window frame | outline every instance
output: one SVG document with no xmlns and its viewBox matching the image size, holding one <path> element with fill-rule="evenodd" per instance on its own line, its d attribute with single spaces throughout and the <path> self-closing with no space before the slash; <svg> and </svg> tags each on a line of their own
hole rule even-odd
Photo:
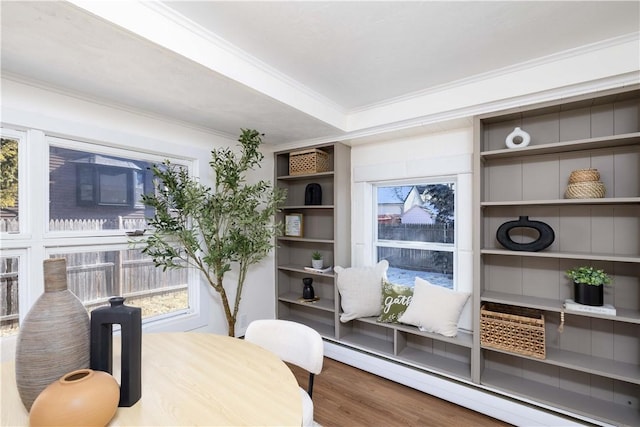
<svg viewBox="0 0 640 427">
<path fill-rule="evenodd" d="M 382 240 L 378 238 L 378 188 L 386 187 L 447 184 L 452 183 L 454 186 L 454 213 L 453 217 L 454 224 L 458 224 L 458 183 L 457 176 L 453 175 L 443 175 L 420 178 L 416 178 L 388 181 L 370 181 L 372 206 L 371 207 L 372 234 L 370 258 L 373 264 L 378 262 L 378 247 L 399 248 L 432 251 L 450 252 L 453 254 L 452 279 L 452 290 L 458 290 L 458 228 L 454 227 L 454 236 L 453 243 L 444 243 L 412 241 Z"/>
<path fill-rule="evenodd" d="M 29 157 L 27 139 L 27 132 L 9 128 L 1 127 L 0 132 L 1 137 L 15 139 L 18 141 L 18 214 L 19 228 L 17 232 L 4 232 L 0 233 L 0 239 L 22 239 L 27 235 L 30 229 L 30 219 L 29 210 L 24 207 L 28 204 L 27 196 L 29 193 L 29 183 L 27 165 L 27 160 Z"/>
<path fill-rule="evenodd" d="M 92 137 L 76 137 L 65 134 L 54 134 L 47 131 L 20 126 L 9 128 L 4 123 L 1 129 L 3 137 L 20 138 L 18 154 L 19 160 L 20 233 L 2 233 L 3 243 L 0 247 L 0 255 L 4 257 L 19 256 L 19 321 L 23 322 L 25 317 L 35 302 L 44 291 L 43 262 L 50 254 L 88 251 L 94 249 L 100 251 L 130 249 L 130 238 L 121 230 L 75 231 L 49 231 L 49 199 L 50 195 L 49 180 L 50 147 L 54 146 L 126 158 L 132 158 L 153 163 L 160 163 L 167 158 L 173 163 L 187 167 L 191 176 L 198 176 L 200 162 L 204 162 L 204 150 L 195 149 L 194 157 L 185 156 L 178 146 L 169 142 L 149 144 L 148 138 L 141 137 L 143 143 L 140 148 L 132 149 L 125 143 Z M 143 329 L 150 332 L 173 330 L 193 330 L 209 325 L 209 308 L 204 298 L 203 285 L 199 272 L 187 268 L 188 298 L 188 308 L 143 319 Z M 118 139 L 127 141 L 136 137 L 117 134 Z M 14 334 L 0 339 L 14 341 L 18 336 Z M 167 150 L 160 151 L 154 147 L 165 147 Z"/>
</svg>

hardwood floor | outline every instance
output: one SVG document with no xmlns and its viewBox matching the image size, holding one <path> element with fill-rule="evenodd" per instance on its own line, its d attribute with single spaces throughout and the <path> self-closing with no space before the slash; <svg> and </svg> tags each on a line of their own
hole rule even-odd
<svg viewBox="0 0 640 427">
<path fill-rule="evenodd" d="M 315 378 L 313 397 L 314 405 L 314 420 L 324 427 L 381 427 L 410 426 L 449 427 L 453 426 L 486 427 L 510 426 L 508 424 L 421 392 L 325 357 L 322 373 Z M 299 368 L 290 365 L 300 385 L 306 389 L 309 374 Z"/>
</svg>

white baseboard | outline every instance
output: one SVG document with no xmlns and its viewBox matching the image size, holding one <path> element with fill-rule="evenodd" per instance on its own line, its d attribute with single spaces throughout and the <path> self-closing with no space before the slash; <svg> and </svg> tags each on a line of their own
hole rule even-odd
<svg viewBox="0 0 640 427">
<path fill-rule="evenodd" d="M 330 358 L 437 397 L 486 415 L 517 426 L 552 426 L 556 427 L 583 426 L 587 424 L 593 424 L 608 426 L 597 421 L 569 413 L 564 416 L 562 412 L 557 409 L 544 407 L 536 403 L 519 400 L 478 385 L 446 378 L 439 375 L 433 374 L 331 342 L 325 341 L 324 348 L 326 357 Z"/>
</svg>

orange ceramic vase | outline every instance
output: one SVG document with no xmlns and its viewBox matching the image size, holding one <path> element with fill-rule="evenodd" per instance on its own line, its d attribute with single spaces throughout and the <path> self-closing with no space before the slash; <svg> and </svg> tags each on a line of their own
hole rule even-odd
<svg viewBox="0 0 640 427">
<path fill-rule="evenodd" d="M 117 411 L 120 394 L 118 384 L 114 377 L 105 372 L 88 369 L 80 369 L 67 374 L 44 389 L 32 405 L 29 418 L 30 426 L 106 426 Z"/>
</svg>

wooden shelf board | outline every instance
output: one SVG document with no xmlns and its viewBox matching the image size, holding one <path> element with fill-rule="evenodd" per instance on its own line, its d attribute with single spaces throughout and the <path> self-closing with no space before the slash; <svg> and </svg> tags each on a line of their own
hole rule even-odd
<svg viewBox="0 0 640 427">
<path fill-rule="evenodd" d="M 507 374 L 497 371 L 485 369 L 481 377 L 481 384 L 488 387 L 504 392 L 512 396 L 519 396 L 527 401 L 534 400 L 550 406 L 558 408 L 590 418 L 599 420 L 608 423 L 612 422 L 627 425 L 640 425 L 640 413 L 637 408 L 595 398 L 526 379 L 521 377 Z"/>
<path fill-rule="evenodd" d="M 310 178 L 320 177 L 327 176 L 332 176 L 334 175 L 334 171 L 328 171 L 326 172 L 322 172 L 305 174 L 293 175 L 288 175 L 278 176 L 277 179 L 280 180 L 302 180 Z"/>
<path fill-rule="evenodd" d="M 624 255 L 602 254 L 571 252 L 554 252 L 542 251 L 538 252 L 514 251 L 503 249 L 481 249 L 481 254 L 486 255 L 515 256 L 566 259 L 584 260 L 603 261 L 619 262 L 636 263 L 640 263 L 640 256 L 636 255 Z"/>
<path fill-rule="evenodd" d="M 560 199 L 538 200 L 510 201 L 489 201 L 481 202 L 481 207 L 490 207 L 494 206 L 498 207 L 509 206 L 519 206 L 542 205 L 607 205 L 640 204 L 640 197 L 623 197 L 619 198 L 607 198 L 585 199 Z"/>
<path fill-rule="evenodd" d="M 320 273 L 307 270 L 304 269 L 304 266 L 296 265 L 280 265 L 276 267 L 280 270 L 296 272 L 307 274 L 313 276 L 317 276 L 333 278 L 336 277 L 332 269 L 330 273 Z"/>
<path fill-rule="evenodd" d="M 332 299 L 324 299 L 322 298 L 315 302 L 311 303 L 307 303 L 299 301 L 301 295 L 293 292 L 289 292 L 279 296 L 277 300 L 284 302 L 301 305 L 307 307 L 314 309 L 322 310 L 330 312 L 335 312 L 335 301 Z"/>
<path fill-rule="evenodd" d="M 636 310 L 617 308 L 617 312 L 616 316 L 587 312 L 581 312 L 565 310 L 563 305 L 564 301 L 552 299 L 528 296 L 491 291 L 484 291 L 481 296 L 482 301 L 506 304 L 548 311 L 559 312 L 564 311 L 566 315 L 574 315 L 620 321 L 629 323 L 640 324 L 640 311 Z"/>
<path fill-rule="evenodd" d="M 548 154 L 569 152 L 586 150 L 590 149 L 609 148 L 640 144 L 640 132 L 633 132 L 633 133 L 568 141 L 536 145 L 531 145 L 526 147 L 510 149 L 506 148 L 497 150 L 483 151 L 480 153 L 480 157 L 485 160 L 524 156 Z"/>
</svg>

